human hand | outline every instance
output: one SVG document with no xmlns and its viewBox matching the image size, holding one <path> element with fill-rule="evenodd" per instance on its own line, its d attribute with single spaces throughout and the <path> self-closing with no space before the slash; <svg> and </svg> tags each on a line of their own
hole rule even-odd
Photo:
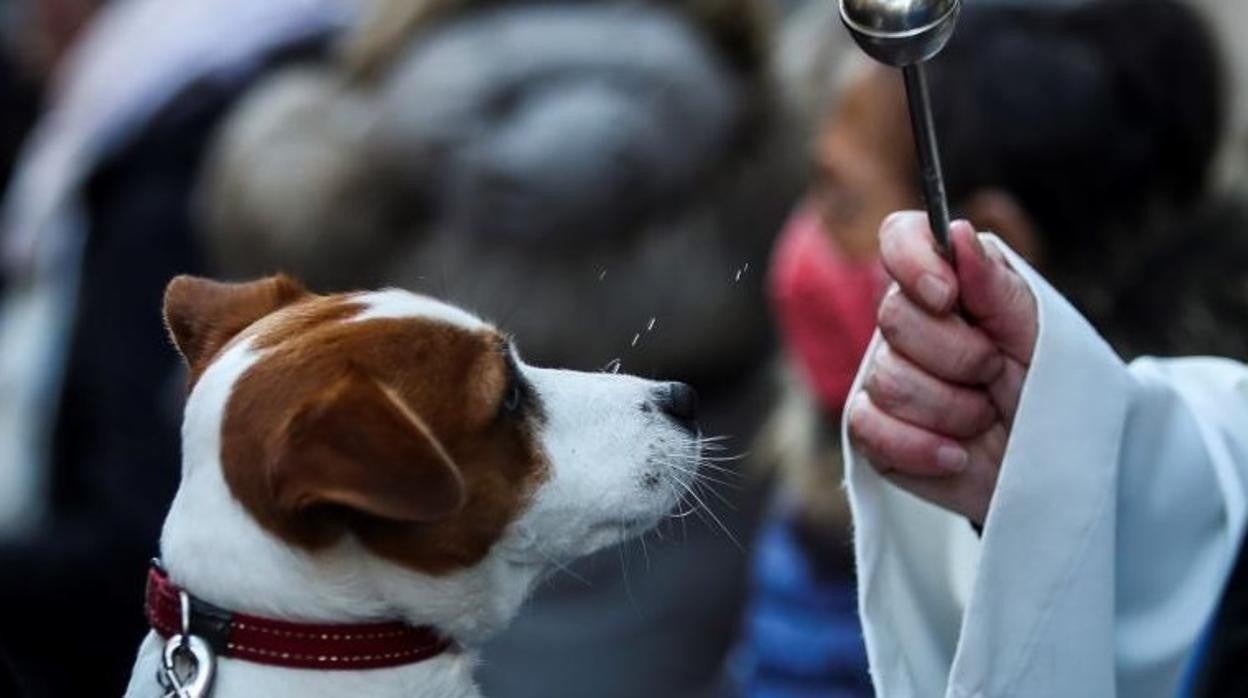
<svg viewBox="0 0 1248 698">
<path fill-rule="evenodd" d="M 1034 350 L 1038 331 L 1036 301 L 1022 278 L 1012 270 L 999 250 L 981 243 L 972 226 L 963 220 L 953 224 L 949 234 L 957 265 L 956 270 L 938 253 L 925 214 L 905 211 L 886 218 L 880 233 L 881 260 L 895 284 L 879 307 L 879 325 L 884 340 L 874 355 L 862 389 L 849 400 L 848 431 L 852 443 L 886 479 L 920 497 L 981 524 L 986 517 L 1025 378 Z"/>
</svg>

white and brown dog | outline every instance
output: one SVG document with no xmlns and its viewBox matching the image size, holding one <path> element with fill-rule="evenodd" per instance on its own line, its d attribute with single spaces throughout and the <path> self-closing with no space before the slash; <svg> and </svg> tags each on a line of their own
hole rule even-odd
<svg viewBox="0 0 1248 698">
<path fill-rule="evenodd" d="M 180 276 L 167 287 L 164 311 L 170 334 L 189 366 L 191 388 L 184 412 L 182 482 L 165 523 L 161 543 L 162 566 L 150 572 L 147 609 L 154 631 L 142 642 L 127 697 L 164 696 L 162 658 L 169 636 L 186 631 L 216 651 L 212 698 L 348 696 L 465 698 L 479 695 L 473 681 L 474 647 L 512 619 L 539 577 L 566 561 L 638 534 L 659 522 L 689 485 L 700 453 L 691 388 L 619 375 L 543 369 L 523 364 L 505 335 L 473 315 L 429 298 L 398 290 L 323 296 L 310 293 L 289 278 L 279 276 L 241 285 Z"/>
</svg>

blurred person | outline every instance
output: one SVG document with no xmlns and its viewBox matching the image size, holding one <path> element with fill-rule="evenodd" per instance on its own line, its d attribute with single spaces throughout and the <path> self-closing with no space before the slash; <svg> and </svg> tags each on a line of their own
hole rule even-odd
<svg viewBox="0 0 1248 698">
<path fill-rule="evenodd" d="M 1226 53 L 1229 83 L 1232 88 L 1229 137 L 1233 147 L 1227 149 L 1227 157 L 1223 167 L 1229 178 L 1241 184 L 1248 183 L 1248 35 L 1241 29 L 1248 25 L 1248 3 L 1237 0 L 1191 0 L 1191 4 L 1201 10 L 1220 39 Z"/>
<path fill-rule="evenodd" d="M 1211 173 L 1226 116 L 1217 45 L 1192 12 L 1173 2 L 1108 0 L 1071 8 L 1024 7 L 990 3 L 968 3 L 952 42 L 930 66 L 931 91 L 951 202 L 960 214 L 999 234 L 1052 279 L 1125 356 L 1196 352 L 1248 357 L 1248 298 L 1239 290 L 1248 274 L 1248 211 L 1241 197 L 1212 193 Z M 755 598 L 734 671 L 746 695 L 870 695 L 856 606 L 847 504 L 841 486 L 839 420 L 860 360 L 876 328 L 876 308 L 888 282 L 877 260 L 879 222 L 892 210 L 922 205 L 901 78 L 892 70 L 854 57 L 839 72 L 841 92 L 814 140 L 816 169 L 809 195 L 781 234 L 772 261 L 770 291 L 790 367 L 782 401 L 758 449 L 782 466 L 782 495 L 762 537 L 755 564 Z"/>
<path fill-rule="evenodd" d="M 167 2 L 136 0 L 104 7 L 76 42 L 48 41 L 45 55 L 55 62 L 44 113 L 18 161 L 6 198 L 0 245 L 7 283 L 0 313 L 0 652 L 9 655 L 22 683 L 20 696 L 104 695 L 121 693 L 133 656 L 131 644 L 143 633 L 142 574 L 178 477 L 177 414 L 182 390 L 178 361 L 156 319 L 164 285 L 173 274 L 201 269 L 200 254 L 190 235 L 190 191 L 210 132 L 242 88 L 268 65 L 318 54 L 327 34 L 349 19 L 349 2 Z M 51 10 L 88 3 L 42 3 Z"/>
<path fill-rule="evenodd" d="M 15 2 L 0 8 L 0 191 L 6 188 L 21 145 L 35 120 L 38 108 L 38 75 L 28 66 L 18 39 L 23 18 L 19 10 L 24 8 Z M 16 674 L 2 647 L 0 647 L 0 696 L 19 696 Z M 5 270 L 0 266 L 0 295 L 5 291 Z"/>
<path fill-rule="evenodd" d="M 50 75 L 65 46 L 72 42 L 83 25 L 95 9 L 96 2 L 73 0 L 65 4 L 57 0 L 24 0 L 0 4 L 0 191 L 6 189 L 21 147 L 38 114 L 43 83 Z M 3 291 L 5 270 L 0 267 L 0 292 Z"/>
<path fill-rule="evenodd" d="M 705 433 L 749 435 L 769 398 L 765 370 L 771 348 L 759 266 L 797 191 L 800 168 L 785 116 L 777 106 L 767 47 L 770 28 L 760 3 L 753 0 L 552 3 L 424 2 L 390 0 L 345 41 L 346 51 L 329 70 L 290 70 L 261 84 L 232 115 L 215 148 L 203 183 L 204 241 L 222 273 L 243 277 L 283 268 L 324 289 L 391 284 L 429 292 L 497 320 L 514 331 L 529 360 L 584 369 L 614 368 L 684 380 L 698 388 Z M 512 626 L 485 649 L 480 677 L 484 694 L 501 698 L 695 696 L 710 690 L 740 617 L 747 557 L 731 539 L 749 540 L 762 493 L 752 489 L 692 493 L 689 510 L 658 539 L 593 556 L 552 577 Z"/>
<path fill-rule="evenodd" d="M 55 80 L 57 71 L 64 57 L 76 43 L 80 35 L 106 0 L 17 0 L 0 5 L 0 41 L 3 45 L 5 55 L 23 75 L 37 85 Z"/>
<path fill-rule="evenodd" d="M 34 121 L 38 110 L 39 78 L 37 73 L 28 66 L 19 43 L 15 38 L 16 30 L 15 25 L 20 19 L 11 9 L 9 14 L 0 14 L 0 187 L 7 185 L 14 162 L 17 158 L 20 146 Z"/>
</svg>

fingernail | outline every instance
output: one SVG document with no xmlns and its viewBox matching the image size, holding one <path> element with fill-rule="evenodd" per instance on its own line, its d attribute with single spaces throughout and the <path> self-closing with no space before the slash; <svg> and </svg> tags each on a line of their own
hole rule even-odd
<svg viewBox="0 0 1248 698">
<path fill-rule="evenodd" d="M 932 309 L 945 309 L 951 300 L 952 288 L 945 280 L 931 273 L 926 273 L 919 278 L 916 285 L 916 290 L 924 302 Z"/>
<path fill-rule="evenodd" d="M 987 257 L 985 248 L 978 234 L 973 231 L 971 235 L 971 242 L 973 251 L 980 260 L 986 261 Z"/>
<path fill-rule="evenodd" d="M 957 446 L 949 445 L 942 445 L 937 449 L 936 456 L 937 465 L 943 469 L 955 473 L 960 473 L 966 470 L 969 460 L 969 456 L 965 449 Z"/>
</svg>

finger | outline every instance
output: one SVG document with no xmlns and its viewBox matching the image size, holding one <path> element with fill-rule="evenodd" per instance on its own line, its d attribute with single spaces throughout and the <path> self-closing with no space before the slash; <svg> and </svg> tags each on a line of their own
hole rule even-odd
<svg viewBox="0 0 1248 698">
<path fill-rule="evenodd" d="M 893 484 L 928 502 L 962 515 L 978 525 L 983 525 L 993 490 L 984 487 L 977 481 L 970 481 L 962 477 L 937 479 L 911 476 L 894 471 L 882 474 Z"/>
<path fill-rule="evenodd" d="M 998 418 L 997 411 L 986 392 L 968 388 L 941 380 L 923 370 L 883 344 L 872 359 L 872 366 L 864 385 L 872 403 L 884 412 L 903 421 L 930 431 L 957 439 L 967 439 L 985 432 Z"/>
<path fill-rule="evenodd" d="M 1006 358 L 1003 369 L 998 377 L 989 384 L 988 392 L 997 412 L 1006 426 L 1012 426 L 1021 397 L 1022 388 L 1027 374 L 1027 367 L 1012 358 Z"/>
<path fill-rule="evenodd" d="M 852 442 L 877 470 L 882 472 L 897 471 L 911 475 L 925 477 L 943 477 L 962 472 L 966 467 L 970 456 L 958 442 L 907 423 L 885 413 L 873 404 L 867 392 L 859 392 L 854 399 L 849 416 L 848 431 Z"/>
<path fill-rule="evenodd" d="M 952 311 L 957 297 L 957 278 L 949 264 L 939 253 L 926 216 L 920 212 L 901 212 L 890 215 L 882 225 L 880 233 L 881 260 L 889 275 L 895 279 L 904 293 L 922 307 L 934 314 L 945 314 Z"/>
<path fill-rule="evenodd" d="M 923 370 L 943 380 L 970 385 L 984 385 L 995 379 L 1001 371 L 1003 359 L 1000 352 L 984 332 L 967 324 L 961 317 L 954 315 L 933 316 L 922 309 L 904 294 L 893 292 L 886 295 L 878 311 L 878 324 L 882 334 L 890 347 L 910 360 Z"/>
<path fill-rule="evenodd" d="M 1026 365 L 1030 363 L 1038 332 L 1036 302 L 1024 280 L 1010 266 L 999 250 L 983 243 L 969 223 L 960 220 L 951 227 L 951 238 L 956 257 L 962 310 L 997 343 L 1006 354 Z"/>
<path fill-rule="evenodd" d="M 943 478 L 918 477 L 895 471 L 886 472 L 882 475 L 895 485 L 927 501 L 960 514 L 981 525 L 985 522 L 999 475 L 999 461 L 1008 437 L 1005 427 L 997 425 L 969 446 L 970 462 L 966 471 L 957 477 Z"/>
</svg>

